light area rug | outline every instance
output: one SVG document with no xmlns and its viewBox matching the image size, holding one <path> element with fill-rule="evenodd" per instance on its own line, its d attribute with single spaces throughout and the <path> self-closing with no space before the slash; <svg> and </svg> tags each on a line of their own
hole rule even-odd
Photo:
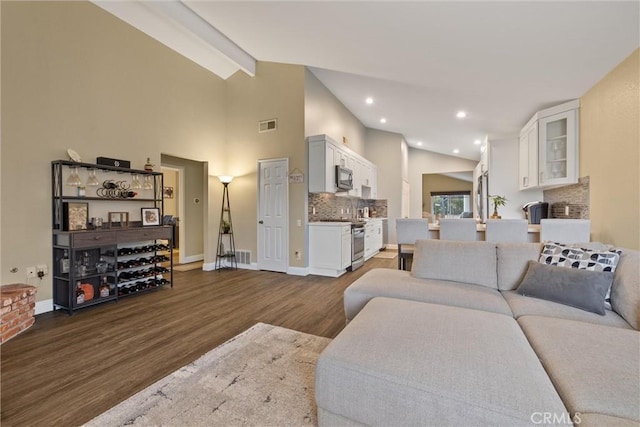
<svg viewBox="0 0 640 427">
<path fill-rule="evenodd" d="M 88 422 L 87 426 L 284 426 L 317 425 L 317 418 L 313 384 L 315 367 L 319 354 L 332 340 L 267 324 L 259 323 L 209 352 L 194 362 L 176 371 Z"/>
<path fill-rule="evenodd" d="M 393 259 L 397 257 L 397 252 L 386 250 L 387 251 L 382 251 L 375 255 L 374 258 L 389 259 Z"/>
</svg>

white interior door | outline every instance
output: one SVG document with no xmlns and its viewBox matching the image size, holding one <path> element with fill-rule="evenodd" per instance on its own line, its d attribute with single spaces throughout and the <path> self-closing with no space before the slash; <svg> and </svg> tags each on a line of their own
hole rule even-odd
<svg viewBox="0 0 640 427">
<path fill-rule="evenodd" d="M 257 241 L 258 245 L 258 269 L 280 272 L 287 272 L 288 263 L 288 159 L 277 159 L 275 160 L 259 160 L 259 166 L 258 235 Z"/>
</svg>

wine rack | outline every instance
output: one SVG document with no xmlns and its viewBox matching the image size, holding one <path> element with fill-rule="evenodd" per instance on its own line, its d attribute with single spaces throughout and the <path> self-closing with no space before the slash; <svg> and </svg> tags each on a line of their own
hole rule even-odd
<svg viewBox="0 0 640 427">
<path fill-rule="evenodd" d="M 54 309 L 64 309 L 70 314 L 79 309 L 168 286 L 173 287 L 173 227 L 164 225 L 142 226 L 141 221 L 134 221 L 125 226 L 111 228 L 106 226 L 92 228 L 88 223 L 85 228 L 69 230 L 65 227 L 64 205 L 69 202 L 84 202 L 90 211 L 124 211 L 123 206 L 133 206 L 134 210 L 151 207 L 157 208 L 161 219 L 163 206 L 162 193 L 163 178 L 161 173 L 111 167 L 102 165 L 61 161 L 53 161 L 52 167 L 53 253 L 53 289 Z M 127 182 L 127 173 L 131 181 L 138 180 L 139 175 L 150 185 L 138 195 L 114 198 L 72 195 L 65 185 L 65 172 L 67 168 L 87 168 L 93 176 L 95 170 L 116 174 L 117 183 Z M 100 207 L 94 209 L 95 203 Z"/>
</svg>

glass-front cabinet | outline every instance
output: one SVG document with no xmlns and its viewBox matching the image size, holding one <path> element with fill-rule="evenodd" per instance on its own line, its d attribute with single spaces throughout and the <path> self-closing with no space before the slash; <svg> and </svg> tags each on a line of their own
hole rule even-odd
<svg viewBox="0 0 640 427">
<path fill-rule="evenodd" d="M 523 128 L 520 133 L 519 148 L 519 190 L 573 184 L 578 182 L 579 168 L 579 137 L 578 133 L 579 109 L 579 100 L 574 100 L 536 113 Z"/>
<path fill-rule="evenodd" d="M 539 165 L 540 169 L 539 184 L 544 186 L 575 183 L 577 179 L 577 163 L 578 159 L 577 142 L 576 110 L 571 110 L 544 118 L 539 121 Z"/>
</svg>

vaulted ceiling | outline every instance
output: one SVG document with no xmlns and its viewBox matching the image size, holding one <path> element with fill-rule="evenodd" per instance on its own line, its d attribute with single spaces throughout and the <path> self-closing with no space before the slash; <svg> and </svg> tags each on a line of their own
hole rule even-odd
<svg viewBox="0 0 640 427">
<path fill-rule="evenodd" d="M 640 1 L 596 1 L 424 1 L 420 2 L 374 1 L 238 1 L 174 0 L 157 2 L 111 1 L 96 0 L 95 3 L 223 78 L 239 70 L 254 74 L 256 60 L 306 65 L 366 127 L 402 133 L 410 146 L 471 159 L 479 159 L 477 140 L 515 138 L 523 125 L 537 110 L 580 97 L 640 45 Z M 468 114 L 463 120 L 455 116 L 460 109 Z M 364 102 L 367 97 L 373 98 L 371 105 Z"/>
</svg>

